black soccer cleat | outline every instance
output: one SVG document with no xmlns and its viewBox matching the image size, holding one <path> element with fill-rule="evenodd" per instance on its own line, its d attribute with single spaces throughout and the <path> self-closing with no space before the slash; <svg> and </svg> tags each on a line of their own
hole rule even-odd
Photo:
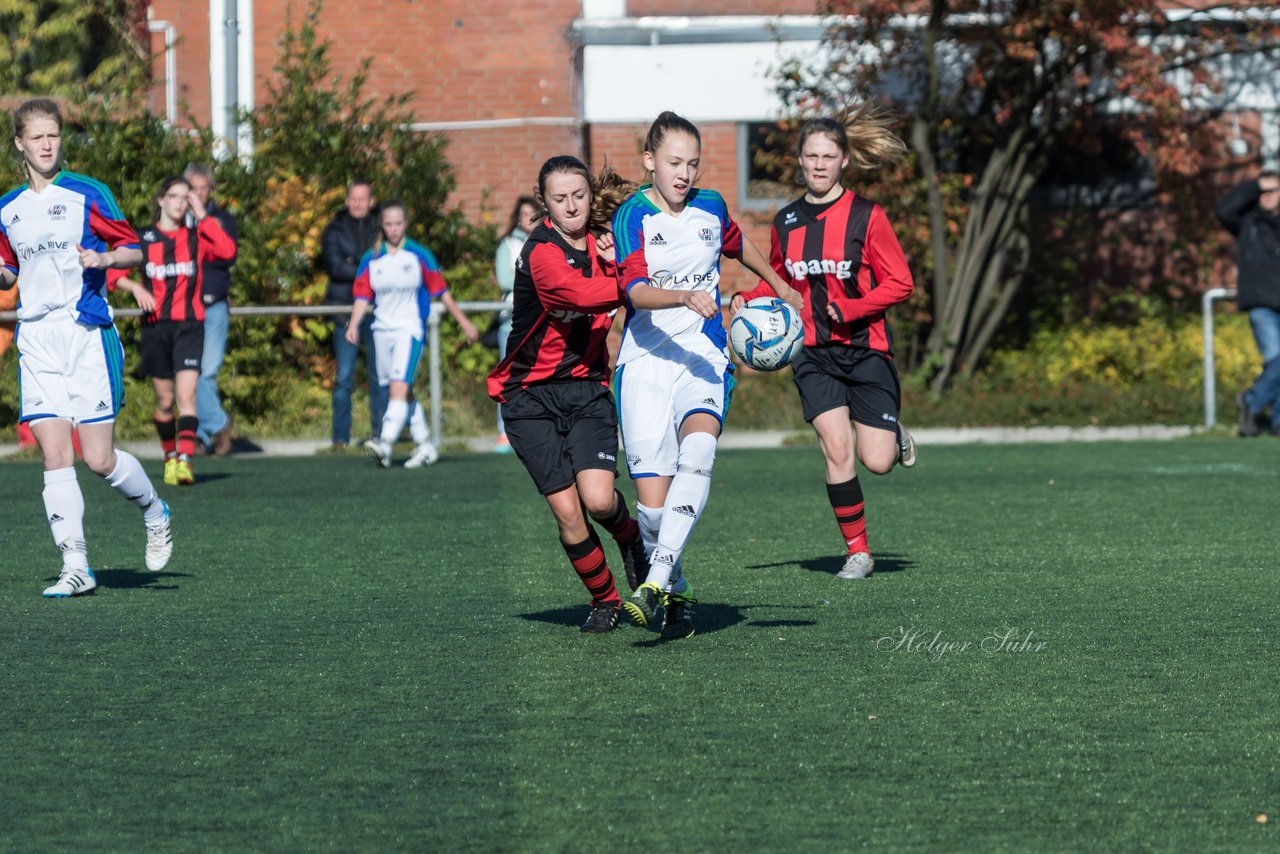
<svg viewBox="0 0 1280 854">
<path fill-rule="evenodd" d="M 1260 423 L 1262 413 L 1255 410 L 1248 404 L 1245 392 L 1240 392 L 1237 396 L 1236 400 L 1239 410 L 1238 433 L 1241 437 L 1251 438 L 1259 435 L 1263 431 Z"/>
<path fill-rule="evenodd" d="M 663 604 L 664 594 L 654 583 L 642 583 L 633 596 L 623 601 L 622 605 L 633 622 L 642 627 L 648 627 L 654 623 L 658 607 Z"/>
<path fill-rule="evenodd" d="M 593 601 L 591 611 L 587 619 L 581 627 L 581 633 L 606 633 L 615 629 L 619 622 L 620 610 L 619 606 L 600 601 Z"/>
<path fill-rule="evenodd" d="M 625 574 L 628 585 L 632 591 L 637 590 L 647 576 L 649 569 L 649 562 L 645 552 L 642 536 L 638 532 L 633 538 L 619 545 Z"/>
<path fill-rule="evenodd" d="M 661 628 L 661 639 L 665 641 L 683 639 L 694 635 L 695 631 L 692 619 L 692 605 L 696 600 L 690 599 L 675 593 L 668 593 L 664 612 L 664 616 Z"/>
</svg>

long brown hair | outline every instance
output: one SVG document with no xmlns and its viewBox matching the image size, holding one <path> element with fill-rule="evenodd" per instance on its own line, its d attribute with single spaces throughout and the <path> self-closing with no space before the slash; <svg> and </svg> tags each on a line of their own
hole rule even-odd
<svg viewBox="0 0 1280 854">
<path fill-rule="evenodd" d="M 587 230 L 598 233 L 610 227 L 613 213 L 637 189 L 635 184 L 621 177 L 606 163 L 598 176 L 593 176 L 587 166 L 576 157 L 569 155 L 559 155 L 548 159 L 540 169 L 534 193 L 535 202 L 545 215 L 547 208 L 545 201 L 545 186 L 549 176 L 557 173 L 580 174 L 586 181 L 592 198 Z"/>
<path fill-rule="evenodd" d="M 840 120 L 825 117 L 810 119 L 803 124 L 799 132 L 796 152 L 798 156 L 809 136 L 820 133 L 828 137 L 848 156 L 852 168 L 858 172 L 872 171 L 895 163 L 908 153 L 907 145 L 892 131 L 896 120 L 886 109 L 872 101 L 868 100 L 845 112 Z"/>
</svg>

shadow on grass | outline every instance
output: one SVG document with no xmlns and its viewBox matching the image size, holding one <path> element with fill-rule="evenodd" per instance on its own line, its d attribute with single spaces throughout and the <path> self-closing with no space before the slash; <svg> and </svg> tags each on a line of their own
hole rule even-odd
<svg viewBox="0 0 1280 854">
<path fill-rule="evenodd" d="M 697 634 L 702 635 L 715 633 L 744 621 L 743 609 L 739 606 L 716 603 L 700 603 L 694 607 L 694 620 Z M 584 604 L 575 606 L 550 609 L 538 612 L 517 614 L 522 619 L 562 626 L 579 627 L 590 611 Z M 655 631 L 650 638 L 636 643 L 640 646 L 655 645 L 662 642 Z M 624 615 L 619 622 L 627 624 L 626 628 L 636 629 Z"/>
<path fill-rule="evenodd" d="M 202 483 L 211 482 L 233 477 L 232 473 L 218 472 L 211 473 L 199 472 L 197 475 L 197 484 Z"/>
<path fill-rule="evenodd" d="M 797 566 L 808 571 L 834 575 L 842 569 L 845 557 L 827 555 L 795 561 L 784 561 L 765 564 L 748 565 L 747 569 L 771 569 Z M 889 553 L 875 554 L 874 574 L 899 572 L 907 569 L 914 565 L 914 561 L 901 555 Z"/>
<path fill-rule="evenodd" d="M 158 583 L 167 579 L 188 578 L 190 574 L 160 571 L 154 572 L 129 568 L 118 568 L 114 569 L 100 569 L 93 571 L 100 587 L 118 589 L 179 590 L 179 585 L 171 583 Z"/>
</svg>

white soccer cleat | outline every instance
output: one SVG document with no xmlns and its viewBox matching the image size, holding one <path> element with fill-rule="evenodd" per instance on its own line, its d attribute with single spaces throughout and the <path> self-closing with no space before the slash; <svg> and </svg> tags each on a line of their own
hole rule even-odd
<svg viewBox="0 0 1280 854">
<path fill-rule="evenodd" d="M 857 552 L 848 555 L 841 571 L 836 574 L 837 578 L 848 580 L 862 579 L 872 574 L 874 567 L 874 561 L 871 555 L 865 552 Z"/>
<path fill-rule="evenodd" d="M 362 447 L 366 455 L 376 461 L 380 468 L 389 468 L 391 464 L 392 447 L 389 443 L 385 443 L 378 439 L 369 439 L 364 442 Z"/>
<path fill-rule="evenodd" d="M 154 572 L 163 569 L 167 564 L 171 556 L 173 549 L 171 527 L 171 514 L 168 504 L 161 499 L 163 510 L 163 515 L 160 521 L 154 524 L 146 523 L 146 536 L 145 561 L 147 569 Z"/>
<path fill-rule="evenodd" d="M 915 443 L 913 437 L 901 423 L 899 423 L 897 436 L 898 450 L 898 464 L 909 469 L 914 466 L 917 460 Z"/>
<path fill-rule="evenodd" d="M 408 460 L 404 463 L 404 467 L 412 469 L 431 465 L 438 461 L 439 457 L 439 453 L 435 446 L 429 441 L 416 446 Z"/>
<path fill-rule="evenodd" d="M 91 593 L 97 586 L 96 579 L 91 569 L 80 570 L 64 567 L 57 582 L 43 591 L 43 596 L 49 598 L 66 598 Z"/>
</svg>

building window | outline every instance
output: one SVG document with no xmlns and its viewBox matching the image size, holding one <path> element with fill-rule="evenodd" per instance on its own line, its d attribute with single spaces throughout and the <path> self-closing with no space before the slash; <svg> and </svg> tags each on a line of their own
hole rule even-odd
<svg viewBox="0 0 1280 854">
<path fill-rule="evenodd" d="M 1154 166 L 1150 156 L 1141 154 L 1131 142 L 1110 131 L 1102 130 L 1096 134 L 1094 147 L 1087 150 L 1071 146 L 1060 149 L 1033 190 L 1031 200 L 1039 206 L 1053 208 L 1129 209 L 1154 207 L 1156 186 Z"/>
<path fill-rule="evenodd" d="M 792 200 L 797 194 L 797 186 L 793 181 L 795 164 L 790 137 L 781 130 L 775 122 L 750 122 L 738 124 L 738 191 L 739 204 L 743 209 L 758 210 L 775 208 Z"/>
</svg>

